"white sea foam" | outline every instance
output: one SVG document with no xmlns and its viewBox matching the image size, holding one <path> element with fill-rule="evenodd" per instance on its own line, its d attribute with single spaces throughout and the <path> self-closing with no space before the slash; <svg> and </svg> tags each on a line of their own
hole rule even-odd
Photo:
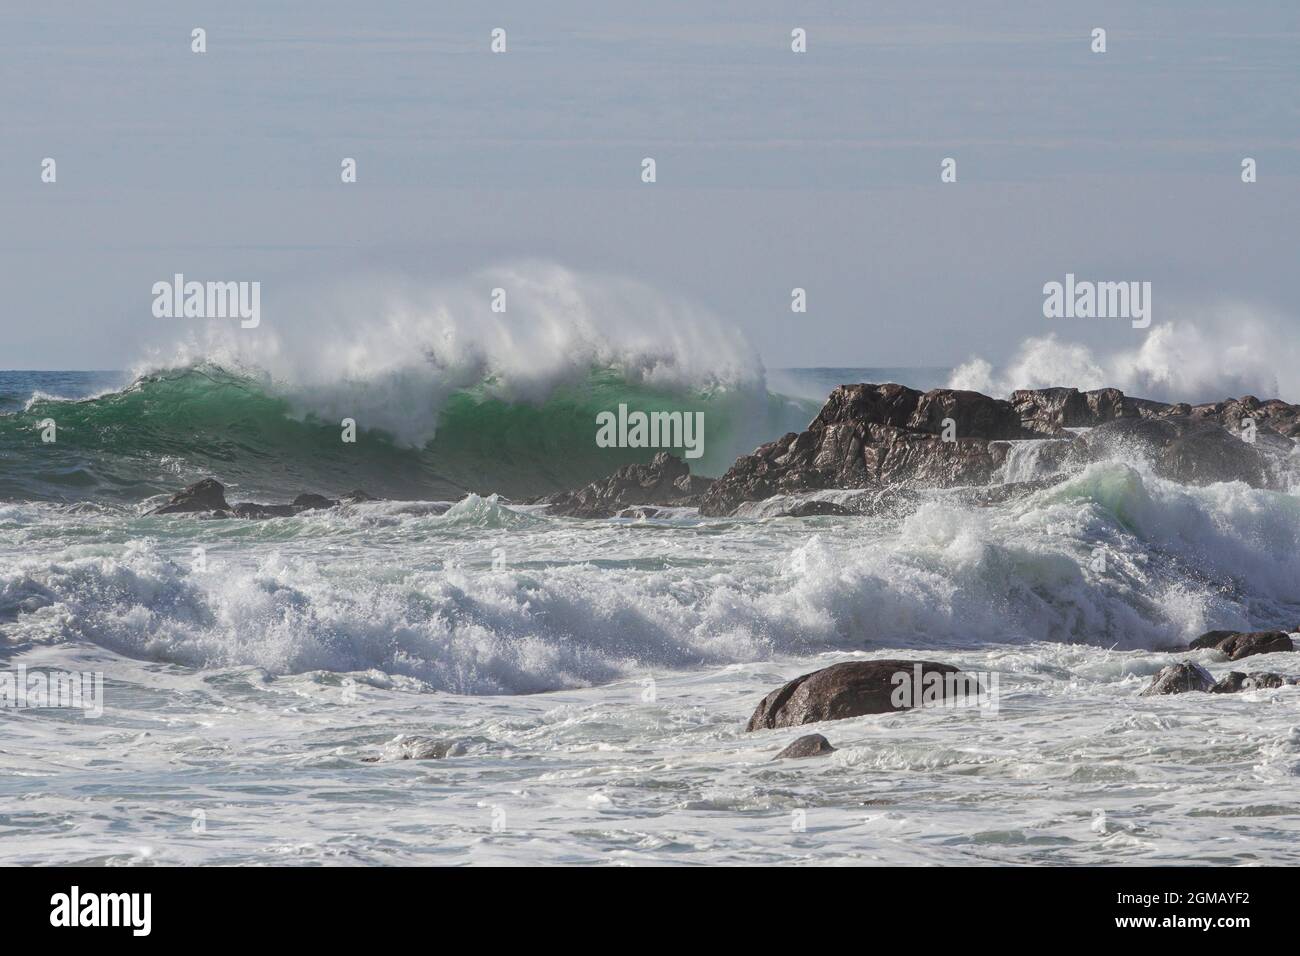
<svg viewBox="0 0 1300 956">
<path fill-rule="evenodd" d="M 1232 485 L 1185 488 L 1118 463 L 1096 463 L 1052 488 L 994 507 L 974 508 L 950 494 L 933 493 L 904 519 L 820 519 L 815 532 L 793 520 L 705 522 L 692 518 L 638 525 L 553 519 L 474 496 L 450 506 L 372 504 L 258 524 L 53 514 L 37 525 L 16 516 L 0 521 L 0 624 L 19 640 L 41 643 L 88 641 L 119 653 L 198 667 L 252 665 L 277 674 L 375 669 L 460 693 L 520 693 L 605 682 L 650 667 L 680 668 L 761 660 L 774 655 L 869 647 L 965 647 L 1050 641 L 1151 648 L 1185 640 L 1210 627 L 1283 624 L 1300 611 L 1300 506 L 1295 496 Z M 57 527 L 90 522 L 109 545 L 86 546 L 58 535 Z M 191 566 L 195 546 L 205 548 L 206 570 Z"/>
<path fill-rule="evenodd" d="M 1244 395 L 1300 402 L 1300 339 L 1295 335 L 1296 319 L 1243 305 L 1226 305 L 1193 317 L 1189 315 L 1152 327 L 1148 334 L 1134 333 L 1133 346 L 1101 352 L 1067 340 L 1055 333 L 1027 338 L 1006 366 L 998 369 L 987 358 L 973 358 L 952 372 L 950 387 L 974 390 L 1001 397 L 1016 389 L 1069 385 L 1083 390 L 1116 386 L 1132 396 L 1167 401 L 1203 402 Z"/>
</svg>

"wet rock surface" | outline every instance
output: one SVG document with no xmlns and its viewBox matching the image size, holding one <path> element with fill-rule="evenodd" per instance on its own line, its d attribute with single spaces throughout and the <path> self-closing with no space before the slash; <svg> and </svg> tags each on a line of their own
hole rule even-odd
<svg viewBox="0 0 1300 956">
<path fill-rule="evenodd" d="M 773 759 L 795 759 L 826 755 L 830 754 L 836 750 L 825 737 L 819 734 L 810 734 L 798 738 L 776 755 Z"/>
<path fill-rule="evenodd" d="M 1294 642 L 1288 633 L 1281 631 L 1242 632 L 1218 630 L 1207 632 L 1190 643 L 1189 649 L 1212 649 L 1220 651 L 1233 661 L 1259 654 L 1295 651 Z"/>
<path fill-rule="evenodd" d="M 1248 674 L 1241 672 L 1233 671 L 1215 683 L 1210 689 L 1210 693 L 1232 693 L 1260 689 L 1271 689 L 1278 688 L 1293 682 L 1282 675 L 1272 672 L 1256 672 Z"/>
<path fill-rule="evenodd" d="M 1039 475 L 1001 475 L 1015 441 L 1055 439 L 1032 450 L 1043 471 L 1076 468 L 1096 459 L 1141 457 L 1151 461 L 1156 474 L 1189 484 L 1242 480 L 1254 487 L 1275 488 L 1286 484 L 1284 461 L 1295 449 L 1292 438 L 1300 435 L 1300 407 L 1276 400 L 1262 402 L 1250 396 L 1206 405 L 1175 405 L 1127 396 L 1114 387 L 1085 391 L 1065 387 L 1015 391 L 1008 401 L 969 391 L 939 388 L 924 392 L 896 384 L 861 383 L 837 386 L 806 430 L 777 438 L 740 457 L 717 481 L 690 476 L 686 464 L 662 452 L 649 465 L 630 465 L 579 490 L 563 492 L 539 499 L 553 514 L 604 519 L 636 506 L 697 506 L 703 516 L 733 516 L 744 506 L 784 497 L 797 499 L 818 491 L 925 488 L 994 488 L 1006 482 L 1039 481 Z M 851 504 L 813 500 L 784 505 L 761 517 L 864 513 Z M 1241 426 L 1248 417 L 1254 426 L 1252 441 L 1244 441 Z"/>
<path fill-rule="evenodd" d="M 158 515 L 218 511 L 228 511 L 230 507 L 225 500 L 224 487 L 213 478 L 205 478 L 186 487 L 172 496 L 167 503 L 152 510 L 148 514 Z"/>
<path fill-rule="evenodd" d="M 224 485 L 214 479 L 206 478 L 188 486 L 171 497 L 168 502 L 146 513 L 152 515 L 184 514 L 190 513 L 213 518 L 225 518 L 230 517 L 255 520 L 295 516 L 304 512 L 337 507 L 341 504 L 349 504 L 377 500 L 363 491 L 355 490 L 337 500 L 313 493 L 299 494 L 291 504 L 266 504 L 251 502 L 241 502 L 232 506 L 226 502 Z"/>
<path fill-rule="evenodd" d="M 895 693 L 903 680 L 914 682 L 918 673 L 923 680 L 932 674 L 938 675 L 941 696 L 946 697 L 951 689 L 942 678 L 946 675 L 960 675 L 959 669 L 950 665 L 926 661 L 898 660 L 841 662 L 796 678 L 764 697 L 749 720 L 745 731 L 795 726 L 822 721 L 845 719 L 867 714 L 886 713 L 911 708 L 899 705 Z M 915 688 L 911 700 L 915 703 L 922 688 Z"/>
<path fill-rule="evenodd" d="M 292 503 L 292 508 L 298 511 L 324 509 L 335 507 L 339 504 L 339 501 L 327 498 L 321 495 L 308 493 L 297 496 Z"/>
<path fill-rule="evenodd" d="M 805 431 L 785 435 L 740 458 L 705 494 L 699 509 L 706 516 L 730 516 L 744 503 L 822 490 L 885 487 L 940 488 L 989 485 L 1007 459 L 1012 442 L 1035 438 L 1060 439 L 1038 452 L 1059 466 L 1082 464 L 1097 458 L 1140 456 L 1150 460 L 1157 474 L 1189 484 L 1242 480 L 1254 487 L 1275 488 L 1285 483 L 1281 466 L 1296 446 L 1290 439 L 1300 433 L 1300 407 L 1277 401 L 1261 402 L 1249 396 L 1210 405 L 1174 405 L 1126 396 L 1115 388 L 1084 392 L 1071 388 L 1019 390 L 1007 402 L 969 391 L 939 389 L 923 392 L 894 384 L 856 384 L 837 387 Z M 1240 423 L 1248 416 L 1254 424 L 1253 441 L 1244 441 Z M 1090 429 L 1079 437 L 1068 429 Z"/>
<path fill-rule="evenodd" d="M 1280 488 L 1278 450 L 1262 437 L 1265 433 L 1260 431 L 1254 444 L 1243 440 L 1241 436 L 1210 421 L 1189 416 L 1170 416 L 1136 419 L 1120 419 L 1097 427 L 1085 436 L 1084 441 L 1092 458 L 1139 456 L 1150 461 L 1155 472 L 1162 477 L 1185 484 L 1202 485 L 1219 482 L 1242 481 L 1256 488 Z M 1289 439 L 1279 439 L 1287 443 L 1286 455 L 1292 447 Z"/>
<path fill-rule="evenodd" d="M 1154 696 L 1176 694 L 1191 692 L 1209 692 L 1216 682 L 1211 674 L 1204 668 L 1189 662 L 1181 662 L 1163 668 L 1155 675 L 1151 683 L 1141 696 Z"/>
<path fill-rule="evenodd" d="M 626 509 L 642 506 L 695 506 L 712 483 L 711 479 L 691 475 L 687 462 L 666 452 L 658 452 L 650 463 L 623 466 L 608 477 L 591 483 L 575 491 L 562 492 L 539 499 L 537 503 L 547 505 L 548 513 L 560 516 L 591 518 L 612 518 Z"/>
</svg>

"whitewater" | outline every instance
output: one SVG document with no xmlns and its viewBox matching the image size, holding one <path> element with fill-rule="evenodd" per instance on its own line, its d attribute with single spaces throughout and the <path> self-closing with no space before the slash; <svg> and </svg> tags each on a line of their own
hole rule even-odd
<svg viewBox="0 0 1300 956">
<path fill-rule="evenodd" d="M 589 299 L 549 275 L 531 330 L 507 345 L 456 317 L 471 291 L 439 289 L 439 307 L 394 306 L 390 334 L 346 349 L 348 324 L 320 317 L 298 347 L 207 343 L 123 374 L 0 373 L 0 641 L 5 666 L 104 673 L 105 708 L 98 720 L 57 708 L 6 711 L 0 743 L 0 859 L 10 863 L 160 864 L 389 863 L 1293 863 L 1300 859 L 1300 687 L 1148 698 L 1138 696 L 1162 665 L 1192 659 L 1220 677 L 1233 668 L 1209 651 L 1173 651 L 1206 629 L 1300 628 L 1300 496 L 1231 484 L 1190 487 L 1158 478 L 1137 459 L 1094 462 L 1039 489 L 980 507 L 957 490 L 921 492 L 903 508 L 872 516 L 775 517 L 761 506 L 725 519 L 676 508 L 657 518 L 573 519 L 549 516 L 528 498 L 600 477 L 638 454 L 594 448 L 595 410 L 613 403 L 702 410 L 709 432 L 700 474 L 716 475 L 757 444 L 806 425 L 834 383 L 902 379 L 919 387 L 941 384 L 947 372 L 858 369 L 765 371 L 737 337 L 670 303 L 652 306 L 676 332 L 670 344 L 600 317 L 624 314 L 645 291 L 615 283 Z M 999 711 L 921 710 L 817 725 L 839 750 L 820 760 L 771 761 L 801 730 L 743 732 L 756 702 L 787 679 L 840 660 L 901 657 L 932 659 L 999 676 Z M 145 514 L 179 486 L 210 474 L 252 501 L 362 488 L 384 498 L 265 522 Z M 1003 482 L 1047 477 L 1053 468 L 1025 441 L 1009 457 Z M 361 422 L 368 455 L 350 458 L 337 439 L 342 416 Z M 1291 654 L 1252 657 L 1249 668 L 1300 676 Z M 974 362 L 952 374 L 1000 381 L 1017 373 Z M 38 424 L 55 419 L 59 441 L 41 449 Z"/>
</svg>

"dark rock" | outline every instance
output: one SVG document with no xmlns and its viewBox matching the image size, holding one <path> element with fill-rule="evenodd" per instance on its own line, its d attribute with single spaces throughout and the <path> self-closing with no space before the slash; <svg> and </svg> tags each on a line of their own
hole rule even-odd
<svg viewBox="0 0 1300 956">
<path fill-rule="evenodd" d="M 1010 402 L 989 397 L 977 392 L 947 389 L 933 389 L 919 396 L 914 411 L 904 427 L 910 431 L 939 435 L 943 433 L 945 419 L 951 420 L 957 438 L 976 438 L 989 440 L 1033 437 L 1025 428 L 1017 411 Z"/>
<path fill-rule="evenodd" d="M 942 699 L 978 692 L 978 687 L 971 687 L 957 668 L 950 665 L 924 661 L 879 660 L 842 662 L 796 678 L 769 694 L 761 701 L 748 722 L 747 732 L 855 717 L 861 715 L 905 710 L 917 704 L 931 673 L 937 675 L 939 695 Z M 921 687 L 914 687 L 918 667 L 923 683 Z M 913 692 L 901 700 L 900 688 L 910 688 Z M 951 680 L 948 675 L 962 675 Z"/>
<path fill-rule="evenodd" d="M 152 510 L 149 514 L 161 515 L 181 513 L 225 511 L 230 509 L 225 499 L 223 486 L 213 478 L 205 478 L 186 487 L 181 491 L 173 495 L 166 504 Z"/>
<path fill-rule="evenodd" d="M 1151 684 L 1140 696 L 1150 696 L 1176 694 L 1195 691 L 1200 692 L 1207 692 L 1214 686 L 1215 681 L 1208 671 L 1198 665 L 1188 662 L 1182 662 L 1164 667 L 1155 675 Z"/>
<path fill-rule="evenodd" d="M 1261 689 L 1270 689 L 1280 687 L 1289 682 L 1281 675 L 1270 672 L 1257 672 L 1249 674 L 1233 671 L 1213 685 L 1209 692 L 1216 693 L 1234 693 L 1246 690 Z"/>
<path fill-rule="evenodd" d="M 296 497 L 292 503 L 292 508 L 296 511 L 301 511 L 334 508 L 339 502 L 317 494 L 305 493 Z"/>
<path fill-rule="evenodd" d="M 1217 649 L 1227 655 L 1229 659 L 1235 661 L 1252 655 L 1281 652 L 1293 652 L 1295 648 L 1289 634 L 1279 631 L 1261 631 L 1234 635 L 1217 644 Z"/>
<path fill-rule="evenodd" d="M 1248 679 L 1248 675 L 1242 672 L 1233 671 L 1212 685 L 1208 692 L 1219 694 L 1240 692 L 1244 687 L 1245 683 Z"/>
<path fill-rule="evenodd" d="M 1136 422 L 1167 407 L 1126 397 L 1115 388 L 1083 392 L 1070 388 L 1015 391 L 1011 401 L 996 400 L 975 392 L 939 388 L 925 393 L 896 384 L 858 384 L 837 387 L 804 433 L 789 433 L 741 458 L 717 481 L 701 503 L 702 515 L 731 515 L 742 502 L 823 489 L 850 489 L 906 485 L 929 488 L 988 485 L 1008 456 L 1010 441 L 1061 436 L 1061 444 L 1043 450 L 1051 462 L 1062 465 L 1088 461 L 1087 446 L 1064 430 L 1073 427 L 1092 427 L 1119 420 Z M 944 441 L 945 420 L 951 420 L 953 441 Z"/>
<path fill-rule="evenodd" d="M 712 486 L 699 506 L 702 515 L 730 515 L 743 502 L 824 489 L 853 489 L 912 484 L 922 488 L 988 484 L 1008 453 L 1005 440 L 1035 437 L 1035 433 L 1023 427 L 1011 404 L 972 392 L 940 389 L 924 393 L 895 384 L 838 386 L 805 432 L 788 434 L 738 459 L 729 471 Z M 953 441 L 944 441 L 944 418 L 954 422 Z"/>
<path fill-rule="evenodd" d="M 342 495 L 340 501 L 343 503 L 352 504 L 380 500 L 374 497 L 362 490 L 357 489 Z"/>
<path fill-rule="evenodd" d="M 269 505 L 246 502 L 236 504 L 231 510 L 233 515 L 239 518 L 260 520 L 281 517 L 291 517 L 298 513 L 292 505 Z"/>
<path fill-rule="evenodd" d="M 836 750 L 825 737 L 819 734 L 810 734 L 798 738 L 776 755 L 773 759 L 804 758 L 829 754 Z"/>
<path fill-rule="evenodd" d="M 1211 631 L 1199 637 L 1188 646 L 1192 649 L 1203 649 L 1210 648 L 1220 651 L 1233 661 L 1258 654 L 1295 651 L 1294 644 L 1288 633 L 1280 631 L 1238 632 L 1232 631 Z"/>
<path fill-rule="evenodd" d="M 1242 480 L 1256 487 L 1275 488 L 1287 485 L 1286 462 L 1300 433 L 1300 407 L 1275 400 L 1262 403 L 1250 396 L 1212 405 L 1175 405 L 1128 397 L 1113 387 L 1086 392 L 1071 388 L 1019 390 L 1006 402 L 968 391 L 937 389 L 924 393 L 895 384 L 858 384 L 838 386 L 805 431 L 787 434 L 738 459 L 704 496 L 699 509 L 706 516 L 733 515 L 741 504 L 825 489 L 866 489 L 893 486 L 940 488 L 988 485 L 1008 455 L 1008 441 L 1060 436 L 1062 443 L 1042 449 L 1046 466 L 1076 467 L 1096 458 L 1140 454 L 1151 459 L 1157 473 L 1181 482 L 1198 484 Z M 1238 425 L 1247 415 L 1257 423 L 1256 442 L 1243 442 Z M 953 422 L 955 441 L 943 441 L 945 419 Z M 1092 429 L 1082 438 L 1068 434 L 1068 428 Z"/>
<path fill-rule="evenodd" d="M 679 506 L 696 506 L 701 496 L 712 484 L 712 480 L 691 475 L 685 461 L 666 452 L 658 452 L 650 463 L 624 466 L 607 478 L 594 482 L 579 490 L 559 493 L 540 499 L 538 503 L 546 504 L 550 514 L 573 517 L 598 518 L 612 517 L 625 508 L 644 505 Z"/>
<path fill-rule="evenodd" d="M 1242 421 L 1248 418 L 1254 421 L 1259 434 L 1272 433 L 1292 439 L 1300 439 L 1300 405 L 1293 405 L 1276 399 L 1261 401 L 1253 396 L 1245 396 L 1210 404 L 1171 406 L 1171 414 L 1185 414 L 1195 419 L 1211 421 L 1240 435 Z"/>
<path fill-rule="evenodd" d="M 291 504 L 279 505 L 244 502 L 231 506 L 226 502 L 223 485 L 209 477 L 189 486 L 177 493 L 164 505 L 149 512 L 149 514 L 200 513 L 209 518 L 225 518 L 264 519 L 293 516 L 304 511 L 332 508 L 343 502 L 349 503 L 376 500 L 363 491 L 357 490 L 345 495 L 339 502 L 317 494 L 306 493 L 299 495 Z"/>
<path fill-rule="evenodd" d="M 1261 436 L 1254 444 L 1244 441 L 1239 435 L 1212 422 L 1187 416 L 1117 419 L 1094 428 L 1083 438 L 1090 452 L 1095 458 L 1121 458 L 1139 456 L 1148 460 L 1159 476 L 1185 484 L 1202 485 L 1219 482 L 1242 481 L 1255 488 L 1279 488 L 1278 470 L 1280 456 L 1265 450 L 1270 447 Z M 1293 446 L 1289 440 L 1281 439 L 1287 443 L 1286 455 Z"/>
<path fill-rule="evenodd" d="M 783 512 L 783 516 L 800 518 L 805 517 L 830 515 L 831 516 L 847 516 L 856 514 L 856 512 L 840 504 L 829 501 L 812 499 L 799 502 L 793 505 Z"/>
<path fill-rule="evenodd" d="M 1122 417 L 1137 417 L 1140 413 L 1137 402 L 1126 398 L 1120 390 L 1111 387 L 1081 393 L 1078 389 L 1058 387 L 1032 390 L 1016 390 L 1011 397 L 1011 403 L 1023 426 L 1045 435 L 1055 434 L 1066 428 L 1091 427 Z"/>
<path fill-rule="evenodd" d="M 1203 634 L 1189 643 L 1188 649 L 1196 649 L 1217 648 L 1223 641 L 1240 633 L 1232 630 L 1213 630 Z"/>
</svg>

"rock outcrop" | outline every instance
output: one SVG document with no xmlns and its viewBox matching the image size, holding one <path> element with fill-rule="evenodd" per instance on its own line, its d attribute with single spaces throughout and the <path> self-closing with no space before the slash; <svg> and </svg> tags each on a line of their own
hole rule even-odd
<svg viewBox="0 0 1300 956">
<path fill-rule="evenodd" d="M 825 737 L 819 734 L 809 734 L 798 738 L 776 755 L 773 759 L 791 759 L 827 755 L 837 750 Z"/>
<path fill-rule="evenodd" d="M 228 511 L 230 507 L 227 503 L 224 494 L 224 487 L 213 478 L 205 478 L 186 487 L 172 496 L 167 503 L 148 512 L 154 515 L 222 511 Z"/>
<path fill-rule="evenodd" d="M 1300 407 L 1275 400 L 1262 402 L 1250 396 L 1210 405 L 1174 405 L 1129 397 L 1112 388 L 1083 392 L 1073 388 L 1019 390 L 1007 402 L 969 391 L 938 389 L 922 392 L 895 384 L 858 384 L 838 386 L 805 431 L 787 434 L 742 457 L 712 485 L 699 506 L 703 515 L 732 515 L 741 504 L 826 489 L 921 488 L 987 485 L 1006 461 L 1013 441 L 1035 438 L 1060 439 L 1040 451 L 1060 465 L 1116 455 L 1150 458 L 1157 473 L 1181 482 L 1197 484 L 1239 480 L 1261 488 L 1276 488 L 1285 481 L 1279 472 L 1300 433 Z M 1243 440 L 1242 420 L 1249 417 L 1255 425 L 1252 441 Z M 1069 429 L 1091 429 L 1086 436 L 1077 436 Z"/>
<path fill-rule="evenodd" d="M 167 503 L 148 512 L 151 516 L 187 513 L 201 513 L 217 518 L 232 517 L 259 520 L 281 517 L 291 517 L 307 511 L 333 508 L 343 504 L 353 504 L 374 499 L 364 491 L 356 490 L 335 501 L 319 494 L 305 493 L 297 496 L 291 504 L 265 504 L 250 502 L 240 502 L 232 506 L 227 503 L 224 486 L 212 478 L 206 478 L 188 486 L 171 497 Z"/>
<path fill-rule="evenodd" d="M 1141 414 L 1141 407 L 1136 400 L 1127 399 L 1120 390 L 1110 387 L 1082 393 L 1076 388 L 1055 387 L 1035 390 L 1018 390 L 1013 392 L 1010 402 L 1023 426 L 1045 435 L 1055 435 L 1065 428 L 1092 427 L 1118 418 L 1135 417 Z"/>
<path fill-rule="evenodd" d="M 1255 443 L 1244 441 L 1240 435 L 1208 420 L 1185 415 L 1132 419 L 1117 419 L 1094 428 L 1083 439 L 1092 458 L 1139 457 L 1150 461 L 1154 471 L 1162 477 L 1185 484 L 1202 485 L 1218 482 L 1241 481 L 1258 488 L 1280 488 L 1279 457 L 1292 451 L 1292 442 L 1270 431 L 1258 430 Z"/>
<path fill-rule="evenodd" d="M 1163 667 L 1154 677 L 1152 682 L 1141 696 L 1152 696 L 1176 694 L 1191 692 L 1209 692 L 1216 682 L 1211 674 L 1201 666 L 1189 662 L 1183 662 Z"/>
<path fill-rule="evenodd" d="M 926 661 L 877 660 L 842 662 L 796 678 L 766 696 L 757 707 L 745 728 L 749 732 L 909 709 L 920 703 L 925 687 L 934 687 L 939 700 L 978 692 L 978 687 L 957 668 L 950 665 Z M 915 686 L 919 677 L 923 687 Z"/>
<path fill-rule="evenodd" d="M 691 475 L 687 462 L 666 452 L 658 452 L 649 464 L 628 465 L 620 468 L 607 478 L 593 482 L 579 490 L 562 492 L 538 499 L 537 503 L 546 504 L 550 514 L 573 517 L 594 518 L 610 518 L 624 510 L 641 506 L 695 506 L 712 484 L 711 479 Z"/>
<path fill-rule="evenodd" d="M 1272 672 L 1257 672 L 1248 674 L 1241 672 L 1233 671 L 1217 682 L 1210 689 L 1210 693 L 1233 693 L 1258 689 L 1269 689 L 1278 688 L 1292 682 L 1283 676 Z"/>
<path fill-rule="evenodd" d="M 1235 661 L 1258 654 L 1295 651 L 1294 642 L 1286 632 L 1278 631 L 1241 632 L 1219 630 L 1207 632 L 1190 643 L 1188 649 L 1215 649 L 1226 655 L 1229 660 Z"/>
<path fill-rule="evenodd" d="M 789 433 L 741 458 L 707 492 L 699 509 L 706 515 L 729 515 L 743 502 L 825 489 L 851 489 L 916 484 L 931 487 L 987 484 L 1006 457 L 1006 445 L 998 440 L 1036 437 L 1037 433 L 1023 427 L 1012 404 L 973 392 L 942 389 L 924 393 L 898 385 L 843 385 L 834 390 L 823 408 L 804 433 Z M 947 432 L 952 441 L 945 440 L 945 419 L 951 423 Z"/>
<path fill-rule="evenodd" d="M 1294 405 L 1275 399 L 1262 401 L 1250 395 L 1214 403 L 1194 405 L 1180 404 L 1165 406 L 1162 414 L 1173 415 L 1186 415 L 1194 419 L 1212 422 L 1240 434 L 1244 419 L 1250 418 L 1257 427 L 1266 426 L 1269 431 L 1288 438 L 1300 440 L 1300 405 Z"/>
</svg>

